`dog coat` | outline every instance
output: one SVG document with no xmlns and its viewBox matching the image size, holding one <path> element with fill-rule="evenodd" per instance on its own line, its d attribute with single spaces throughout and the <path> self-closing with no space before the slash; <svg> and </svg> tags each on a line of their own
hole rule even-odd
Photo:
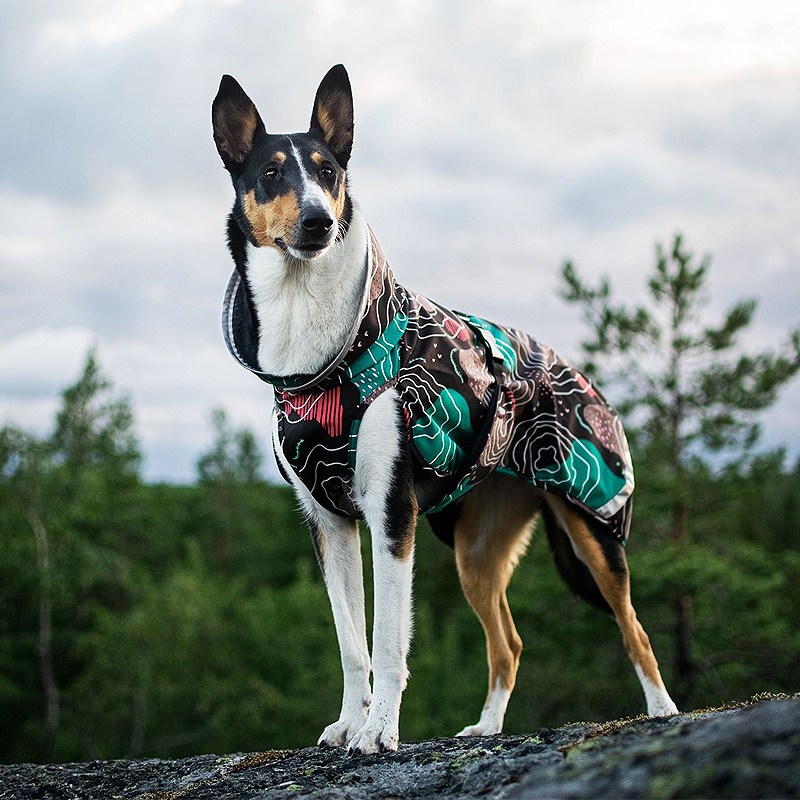
<svg viewBox="0 0 800 800">
<path fill-rule="evenodd" d="M 634 480 L 627 442 L 618 416 L 588 379 L 528 334 L 475 317 L 450 311 L 398 284 L 371 230 L 362 311 L 339 355 L 316 375 L 273 376 L 259 369 L 257 321 L 241 276 L 234 270 L 223 303 L 223 333 L 229 351 L 240 364 L 274 387 L 279 444 L 289 466 L 319 504 L 335 513 L 360 518 L 354 497 L 353 480 L 359 427 L 365 411 L 380 394 L 393 387 L 398 395 L 415 459 L 425 474 L 438 477 L 439 496 L 420 513 L 438 512 L 496 471 L 516 475 L 545 491 L 554 492 L 590 514 L 624 545 L 627 538 Z"/>
</svg>

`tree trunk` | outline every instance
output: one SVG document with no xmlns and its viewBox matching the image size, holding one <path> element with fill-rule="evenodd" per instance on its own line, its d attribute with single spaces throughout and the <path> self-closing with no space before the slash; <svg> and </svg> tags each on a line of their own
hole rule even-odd
<svg viewBox="0 0 800 800">
<path fill-rule="evenodd" d="M 45 692 L 46 706 L 43 754 L 45 761 L 53 761 L 55 742 L 59 716 L 59 691 L 55 680 L 52 657 L 52 577 L 49 552 L 49 542 L 46 529 L 38 513 L 33 510 L 27 510 L 27 517 L 35 536 L 37 552 L 37 565 L 40 583 L 39 627 L 38 646 L 39 671 Z"/>
<path fill-rule="evenodd" d="M 130 759 L 140 757 L 144 746 L 147 718 L 147 702 L 144 687 L 144 682 L 141 674 L 138 679 L 139 683 L 134 694 L 133 722 L 130 743 L 126 757 Z"/>
<path fill-rule="evenodd" d="M 675 613 L 675 663 L 677 684 L 675 694 L 680 704 L 691 703 L 694 692 L 696 673 L 696 665 L 693 654 L 692 639 L 692 599 L 690 594 L 679 590 L 673 598 Z M 688 512 L 682 500 L 678 500 L 673 509 L 672 540 L 677 553 L 681 552 L 686 545 Z"/>
<path fill-rule="evenodd" d="M 678 315 L 677 302 L 673 307 L 671 352 L 669 384 L 672 392 L 672 400 L 670 412 L 671 458 L 675 493 L 672 514 L 672 526 L 671 535 L 676 557 L 684 554 L 688 537 L 688 515 L 685 471 L 683 462 L 685 441 L 682 429 L 685 421 L 686 409 L 682 384 L 683 362 L 685 351 L 679 342 L 683 341 L 680 329 L 681 321 Z M 696 670 L 692 649 L 692 597 L 680 586 L 673 598 L 675 613 L 675 661 L 676 677 L 675 696 L 682 707 L 692 703 Z"/>
<path fill-rule="evenodd" d="M 692 621 L 691 617 L 692 599 L 688 593 L 680 592 L 674 597 L 674 603 L 676 618 L 676 672 L 678 680 L 676 695 L 683 705 L 690 702 L 694 692 L 696 669 L 692 649 Z"/>
</svg>

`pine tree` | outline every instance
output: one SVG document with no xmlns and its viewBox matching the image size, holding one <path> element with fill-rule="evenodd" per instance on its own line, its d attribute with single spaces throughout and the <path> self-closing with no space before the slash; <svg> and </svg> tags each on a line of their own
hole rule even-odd
<svg viewBox="0 0 800 800">
<path fill-rule="evenodd" d="M 10 426 L 0 429 L 0 469 L 12 502 L 20 511 L 34 535 L 38 584 L 37 649 L 38 670 L 44 693 L 44 718 L 41 750 L 44 760 L 52 760 L 56 754 L 61 712 L 61 691 L 57 656 L 54 652 L 54 634 L 58 633 L 56 585 L 63 594 L 72 577 L 67 578 L 58 562 L 65 560 L 64 551 L 85 551 L 93 545 L 83 531 L 119 516 L 120 501 L 125 489 L 137 484 L 140 454 L 132 426 L 133 416 L 127 399 L 109 398 L 110 384 L 101 374 L 94 352 L 90 350 L 78 381 L 64 391 L 53 434 L 42 439 Z M 101 574 L 87 580 L 109 581 L 109 576 Z M 88 587 L 73 588 L 76 594 L 89 594 Z"/>
<path fill-rule="evenodd" d="M 211 423 L 214 433 L 214 440 L 210 449 L 198 459 L 197 466 L 199 481 L 205 499 L 209 506 L 210 514 L 216 521 L 213 540 L 209 544 L 215 556 L 215 566 L 234 574 L 236 543 L 241 535 L 240 526 L 242 522 L 240 510 L 243 505 L 243 497 L 255 488 L 260 479 L 259 472 L 263 458 L 255 437 L 248 428 L 235 429 L 230 425 L 226 412 L 220 407 L 211 410 Z"/>
<path fill-rule="evenodd" d="M 670 508 L 669 538 L 679 554 L 686 546 L 691 493 L 690 467 L 694 459 L 722 464 L 727 459 L 742 459 L 751 454 L 759 436 L 758 413 L 773 405 L 781 388 L 800 370 L 800 329 L 793 331 L 782 349 L 749 354 L 742 348 L 741 336 L 751 323 L 757 302 L 744 299 L 728 310 L 720 324 L 708 327 L 703 310 L 708 302 L 704 287 L 711 258 L 706 255 L 698 264 L 678 234 L 668 252 L 657 244 L 655 269 L 648 281 L 649 304 L 635 307 L 615 304 L 609 280 L 603 278 L 596 288 L 585 284 L 570 261 L 564 263 L 562 298 L 581 307 L 590 336 L 581 343 L 586 359 L 583 367 L 609 393 L 622 399 L 616 404 L 623 417 L 632 422 L 633 444 L 638 455 L 664 474 L 663 489 Z M 692 651 L 691 596 L 679 590 L 674 598 L 676 646 L 675 663 L 679 684 L 677 696 L 687 698 L 692 694 L 697 668 Z"/>
<path fill-rule="evenodd" d="M 201 483 L 226 482 L 238 484 L 249 484 L 260 480 L 259 473 L 263 460 L 263 456 L 253 433 L 247 427 L 236 430 L 230 426 L 226 412 L 220 407 L 211 410 L 211 422 L 214 433 L 214 441 L 210 450 L 201 456 L 197 463 L 198 475 Z"/>
<path fill-rule="evenodd" d="M 112 385 L 101 373 L 94 350 L 89 350 L 79 381 L 62 392 L 62 406 L 56 417 L 56 428 L 52 438 L 52 444 L 55 452 L 68 469 L 73 473 L 92 466 L 100 467 L 110 473 L 134 474 L 138 469 L 141 458 L 133 428 L 133 413 L 128 399 L 124 397 L 108 397 Z"/>
</svg>

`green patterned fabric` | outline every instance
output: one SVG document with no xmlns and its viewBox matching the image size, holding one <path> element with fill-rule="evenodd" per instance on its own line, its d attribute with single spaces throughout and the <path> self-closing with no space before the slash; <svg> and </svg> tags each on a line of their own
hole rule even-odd
<svg viewBox="0 0 800 800">
<path fill-rule="evenodd" d="M 398 345 L 408 325 L 408 315 L 397 313 L 387 328 L 369 348 L 350 365 L 345 368 L 345 372 L 359 390 L 361 402 L 365 402 L 368 397 L 398 375 L 400 365 Z"/>
<path fill-rule="evenodd" d="M 425 462 L 434 469 L 446 473 L 452 473 L 465 464 L 471 448 L 475 443 L 475 432 L 470 423 L 470 410 L 463 395 L 451 389 L 444 389 L 419 419 L 414 420 L 411 426 L 411 436 L 418 452 Z"/>
<path fill-rule="evenodd" d="M 359 427 L 367 407 L 383 392 L 393 387 L 400 399 L 418 471 L 440 488 L 421 510 L 425 514 L 443 509 L 496 470 L 515 475 L 576 504 L 605 525 L 609 533 L 624 543 L 628 533 L 633 476 L 627 444 L 618 416 L 586 378 L 527 333 L 476 317 L 451 312 L 397 283 L 374 236 L 370 233 L 367 303 L 363 316 L 357 321 L 349 350 L 317 376 L 273 377 L 258 371 L 255 319 L 239 277 L 235 272 L 227 290 L 223 312 L 223 328 L 229 349 L 239 363 L 274 385 L 279 444 L 292 470 L 322 506 L 338 514 L 361 516 L 354 499 L 353 483 Z"/>
</svg>

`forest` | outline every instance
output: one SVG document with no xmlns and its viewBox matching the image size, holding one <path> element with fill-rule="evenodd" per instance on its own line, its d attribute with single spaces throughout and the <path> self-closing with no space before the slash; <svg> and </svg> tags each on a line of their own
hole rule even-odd
<svg viewBox="0 0 800 800">
<path fill-rule="evenodd" d="M 0 429 L 0 761 L 60 762 L 129 757 L 164 757 L 310 746 L 339 712 L 342 676 L 331 611 L 307 530 L 290 489 L 262 480 L 263 433 L 234 428 L 220 408 L 210 414 L 215 441 L 197 462 L 197 479 L 191 486 L 145 483 L 132 404 L 105 379 L 98 355 L 90 353 L 76 382 L 64 390 L 51 433 L 43 437 L 10 425 Z M 644 306 L 621 305 L 608 280 L 589 286 L 571 262 L 563 266 L 561 298 L 583 312 L 582 363 L 625 418 L 636 468 L 635 514 L 628 548 L 634 605 L 654 647 L 666 684 L 681 710 L 710 707 L 764 692 L 797 692 L 800 657 L 800 463 L 759 445 L 758 420 L 800 368 L 800 331 L 787 332 L 785 343 L 765 352 L 751 353 L 740 343 L 757 307 L 753 301 L 737 302 L 720 321 L 709 321 L 706 293 L 709 258 L 696 259 L 678 236 L 665 248 L 657 247 Z M 645 704 L 613 619 L 572 596 L 559 579 L 542 532 L 538 530 L 508 589 L 511 608 L 525 647 L 504 730 L 519 733 L 579 721 L 598 721 L 641 714 Z M 421 521 L 417 533 L 414 635 L 400 725 L 401 739 L 408 741 L 452 734 L 477 720 L 486 692 L 487 670 L 483 632 L 459 589 L 453 554 Z M 369 536 L 363 536 L 368 612 L 370 618 Z"/>
</svg>

